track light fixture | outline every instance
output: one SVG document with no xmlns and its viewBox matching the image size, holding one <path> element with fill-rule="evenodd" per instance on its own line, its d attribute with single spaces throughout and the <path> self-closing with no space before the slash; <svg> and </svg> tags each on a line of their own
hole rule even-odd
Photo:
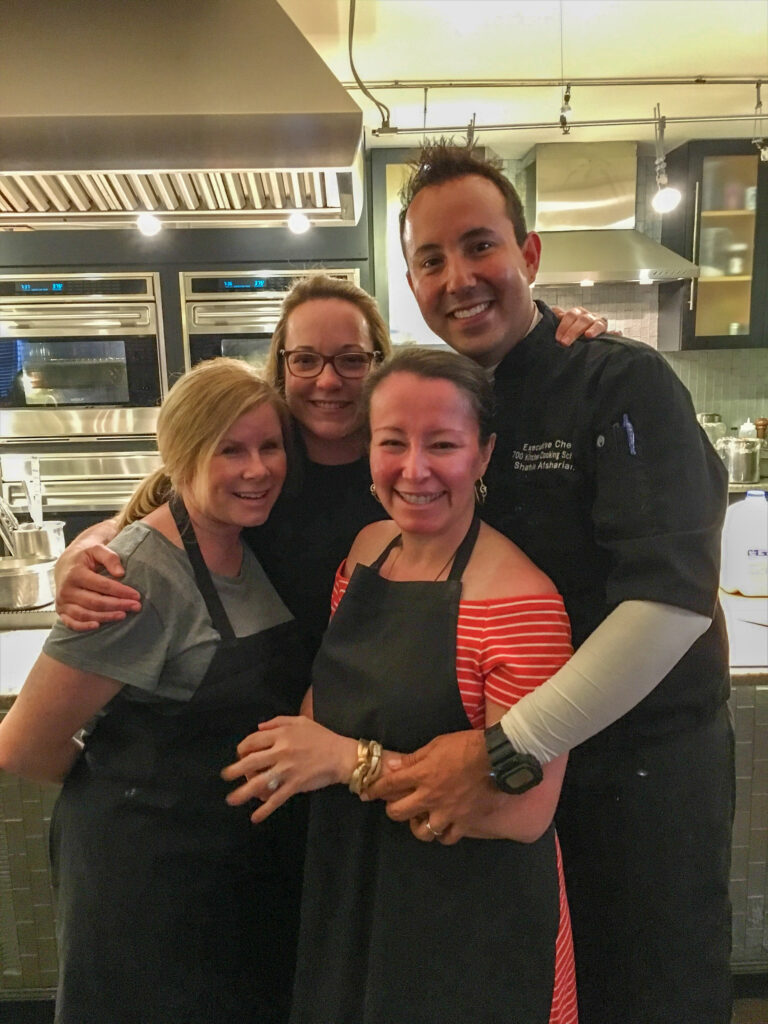
<svg viewBox="0 0 768 1024">
<path fill-rule="evenodd" d="M 654 126 L 656 151 L 655 167 L 657 190 L 651 202 L 653 209 L 657 212 L 663 214 L 674 210 L 679 204 L 682 198 L 679 190 L 668 185 L 666 166 L 663 144 L 666 119 L 660 114 L 660 103 L 654 107 L 654 115 L 656 119 Z"/>
<path fill-rule="evenodd" d="M 762 162 L 768 162 L 768 139 L 760 136 L 761 122 L 763 116 L 761 94 L 761 80 L 755 83 L 756 92 L 755 117 L 752 142 L 756 147 Z"/>
<path fill-rule="evenodd" d="M 562 104 L 560 110 L 559 122 L 562 134 L 566 135 L 570 133 L 570 126 L 569 122 L 572 114 L 570 103 L 571 95 L 571 84 L 567 83 L 562 100 Z"/>
</svg>

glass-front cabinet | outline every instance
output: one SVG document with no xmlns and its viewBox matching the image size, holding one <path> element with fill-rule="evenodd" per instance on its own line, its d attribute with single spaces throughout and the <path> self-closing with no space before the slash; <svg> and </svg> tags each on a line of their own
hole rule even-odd
<svg viewBox="0 0 768 1024">
<path fill-rule="evenodd" d="M 768 346 L 768 260 L 765 249 L 768 244 L 768 164 L 760 160 L 757 148 L 748 141 L 722 140 L 688 144 L 668 155 L 669 182 L 682 190 L 685 199 L 676 212 L 664 216 L 662 242 L 692 260 L 700 266 L 699 280 L 660 287 L 659 327 L 659 347 L 666 350 Z"/>
</svg>

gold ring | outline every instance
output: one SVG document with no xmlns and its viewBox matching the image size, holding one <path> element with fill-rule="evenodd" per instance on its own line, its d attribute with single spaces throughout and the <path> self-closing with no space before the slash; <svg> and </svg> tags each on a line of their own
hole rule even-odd
<svg viewBox="0 0 768 1024">
<path fill-rule="evenodd" d="M 266 788 L 271 792 L 275 792 L 282 784 L 282 779 L 276 775 L 272 775 L 266 784 Z"/>
<path fill-rule="evenodd" d="M 425 822 L 426 827 L 429 832 L 435 837 L 440 837 L 443 835 L 443 831 L 436 830 L 432 827 L 428 817 Z"/>
</svg>

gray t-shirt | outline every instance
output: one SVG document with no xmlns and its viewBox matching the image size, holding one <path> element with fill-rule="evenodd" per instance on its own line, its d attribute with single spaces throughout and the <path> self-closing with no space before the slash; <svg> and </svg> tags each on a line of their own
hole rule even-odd
<svg viewBox="0 0 768 1024">
<path fill-rule="evenodd" d="M 125 528 L 109 546 L 119 554 L 125 568 L 124 582 L 138 590 L 142 597 L 142 609 L 119 622 L 105 624 L 90 633 L 74 632 L 57 621 L 42 649 L 50 657 L 82 671 L 93 672 L 125 684 L 124 693 L 138 700 L 190 700 L 204 677 L 219 639 L 195 580 L 192 567 L 185 552 L 154 529 L 138 521 Z M 249 636 L 293 619 L 248 546 L 243 544 L 243 562 L 238 577 L 211 576 L 236 636 Z"/>
</svg>

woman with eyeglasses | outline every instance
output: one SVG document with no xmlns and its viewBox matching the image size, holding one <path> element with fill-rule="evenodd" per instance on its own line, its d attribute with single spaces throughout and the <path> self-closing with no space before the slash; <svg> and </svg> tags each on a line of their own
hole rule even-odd
<svg viewBox="0 0 768 1024">
<path fill-rule="evenodd" d="M 299 280 L 287 296 L 271 342 L 265 376 L 285 397 L 297 431 L 297 462 L 268 522 L 243 534 L 251 546 L 289 609 L 308 633 L 314 646 L 318 646 L 328 620 L 334 574 L 360 529 L 386 514 L 370 493 L 371 478 L 361 424 L 361 393 L 369 368 L 386 359 L 392 350 L 387 329 L 373 297 L 348 281 L 320 274 Z M 116 533 L 113 522 L 93 526 L 69 547 L 57 566 L 57 611 L 67 626 L 76 630 L 91 629 L 140 609 L 138 593 L 118 582 L 123 570 L 116 554 L 104 546 Z M 563 312 L 558 339 L 567 345 L 581 335 L 593 337 L 605 330 L 605 321 L 578 307 Z"/>
</svg>

